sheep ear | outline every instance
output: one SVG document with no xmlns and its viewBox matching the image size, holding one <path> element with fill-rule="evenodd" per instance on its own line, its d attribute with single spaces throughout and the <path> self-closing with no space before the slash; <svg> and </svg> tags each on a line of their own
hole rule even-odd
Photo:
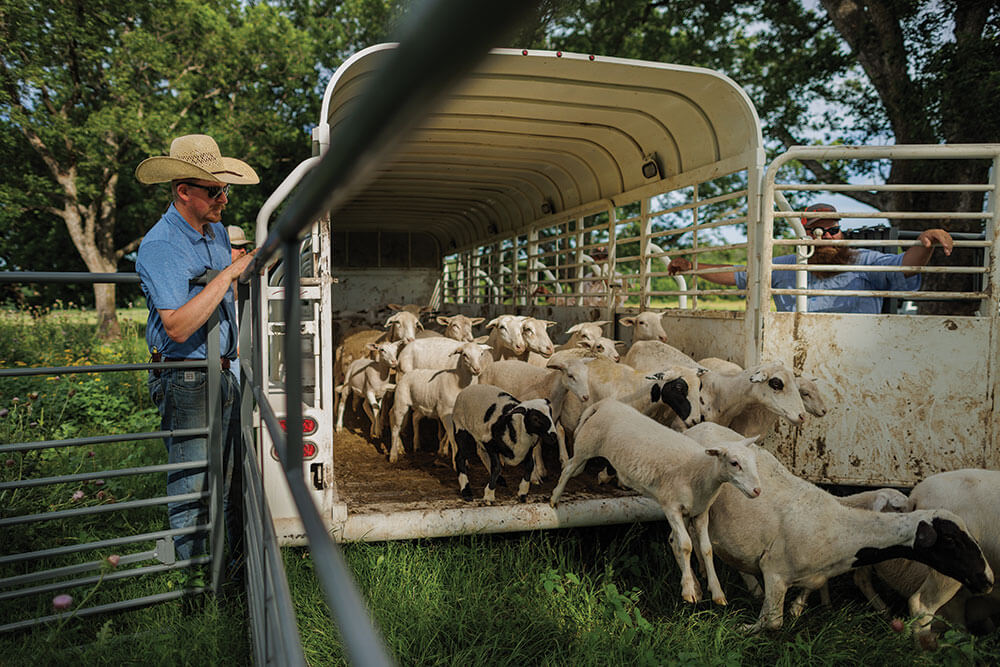
<svg viewBox="0 0 1000 667">
<path fill-rule="evenodd" d="M 428 305 L 426 305 L 420 307 L 419 312 L 420 314 L 424 314 L 432 311 L 432 307 Z"/>
<path fill-rule="evenodd" d="M 475 317 L 470 319 L 471 324 L 474 325 L 478 325 L 484 322 L 486 318 L 480 317 Z"/>
<path fill-rule="evenodd" d="M 366 344 L 366 349 L 370 351 L 375 351 L 378 349 L 378 345 L 375 343 L 370 342 Z"/>
<path fill-rule="evenodd" d="M 709 372 L 709 369 L 703 367 L 699 367 L 697 371 L 697 376 L 700 377 Z"/>
<path fill-rule="evenodd" d="M 588 342 L 584 341 L 581 340 L 576 343 L 576 347 L 581 348 L 588 349 L 590 348 L 590 344 Z"/>
<path fill-rule="evenodd" d="M 451 322 L 452 318 L 445 316 L 438 316 L 434 319 L 438 324 L 444 326 L 448 326 Z"/>
<path fill-rule="evenodd" d="M 422 324 L 418 319 L 416 322 L 416 328 L 420 330 L 424 330 L 424 326 Z"/>
<path fill-rule="evenodd" d="M 548 368 L 553 369 L 561 371 L 565 371 L 567 368 L 565 364 L 557 360 L 555 361 L 551 361 L 545 365 Z"/>
<path fill-rule="evenodd" d="M 547 328 L 553 325 L 558 324 L 556 321 L 540 320 L 544 325 L 546 329 Z"/>
<path fill-rule="evenodd" d="M 625 326 L 631 327 L 634 326 L 636 318 L 629 316 L 631 317 L 626 317 L 619 319 L 619 323 Z"/>
<path fill-rule="evenodd" d="M 499 318 L 495 318 L 485 325 L 487 329 L 490 329 L 494 327 L 497 326 Z"/>
<path fill-rule="evenodd" d="M 876 512 L 883 512 L 889 501 L 884 495 L 879 494 L 876 497 L 872 505 L 872 510 Z"/>
<path fill-rule="evenodd" d="M 660 371 L 655 373 L 644 376 L 644 379 L 648 380 L 659 381 L 665 379 L 665 373 L 662 371 Z"/>
<path fill-rule="evenodd" d="M 391 303 L 387 304 L 388 308 L 395 311 L 401 311 L 403 310 L 403 306 L 394 303 Z"/>
<path fill-rule="evenodd" d="M 743 445 L 749 447 L 757 446 L 758 441 L 762 438 L 762 434 L 760 434 L 755 436 L 744 439 L 741 443 Z"/>
<path fill-rule="evenodd" d="M 916 535 L 914 541 L 914 548 L 925 549 L 932 547 L 937 542 L 937 533 L 931 524 L 925 521 L 921 521 L 918 525 Z"/>
<path fill-rule="evenodd" d="M 492 346 L 483 344 L 479 344 L 480 349 L 483 351 L 489 351 L 493 349 Z"/>
<path fill-rule="evenodd" d="M 759 383 L 763 382 L 767 380 L 767 375 L 762 371 L 758 371 L 750 376 L 750 383 Z"/>
<path fill-rule="evenodd" d="M 602 327 L 610 323 L 610 321 L 596 321 L 591 324 L 593 324 L 599 327 Z"/>
<path fill-rule="evenodd" d="M 708 448 L 704 450 L 707 455 L 716 457 L 721 459 L 727 456 L 726 450 L 719 448 Z"/>
</svg>

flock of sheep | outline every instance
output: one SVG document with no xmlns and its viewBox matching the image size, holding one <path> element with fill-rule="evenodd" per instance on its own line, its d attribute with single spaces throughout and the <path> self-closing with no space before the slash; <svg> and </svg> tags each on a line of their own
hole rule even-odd
<svg viewBox="0 0 1000 667">
<path fill-rule="evenodd" d="M 796 375 L 779 361 L 746 369 L 718 358 L 695 360 L 668 344 L 659 313 L 645 312 L 618 320 L 633 329 L 633 342 L 623 357 L 618 350 L 624 344 L 603 337 L 604 322 L 585 322 L 567 329 L 568 342 L 555 347 L 546 329 L 554 323 L 517 315 L 502 315 L 485 324 L 488 335 L 474 338 L 473 327 L 484 323 L 484 318 L 437 316 L 444 333 L 423 330 L 420 307 L 393 305 L 384 328 L 348 332 L 337 349 L 334 373 L 338 397 L 336 431 L 341 431 L 347 400 L 362 401 L 375 440 L 382 436 L 384 413 L 388 412 L 391 464 L 404 454 L 401 429 L 410 414 L 415 451 L 423 417 L 439 419 L 437 452 L 456 470 L 461 496 L 472 500 L 467 463 L 476 455 L 490 474 L 482 500 L 493 503 L 503 466 L 521 466 L 517 496 L 521 503 L 546 474 L 541 448 L 558 448 L 561 473 L 549 503 L 556 508 L 567 482 L 595 457 L 606 461 L 600 479 L 611 478 L 658 501 L 671 528 L 670 543 L 681 573 L 682 597 L 693 604 L 703 595 L 689 560 L 694 551 L 715 603 L 727 602 L 714 568 L 714 554 L 738 570 L 752 593 L 764 601 L 751 632 L 782 626 L 785 595 L 789 588 L 802 589 L 789 608 L 793 617 L 802 613 L 808 595 L 835 576 L 854 569 L 855 582 L 877 608 L 887 609 L 872 584 L 872 573 L 907 598 L 919 642 L 928 647 L 936 642 L 935 616 L 979 632 L 992 631 L 1000 620 L 1000 594 L 991 594 L 994 567 L 1000 566 L 1000 536 L 995 523 L 1000 506 L 1000 471 L 962 470 L 936 474 L 920 482 L 908 497 L 895 489 L 880 489 L 840 498 L 794 475 L 757 442 L 781 418 L 798 425 L 810 414 L 821 418 L 827 412 L 815 381 Z"/>
</svg>

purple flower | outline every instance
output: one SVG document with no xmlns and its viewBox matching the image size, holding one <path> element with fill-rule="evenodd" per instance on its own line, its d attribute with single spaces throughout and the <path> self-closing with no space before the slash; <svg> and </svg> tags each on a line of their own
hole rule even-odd
<svg viewBox="0 0 1000 667">
<path fill-rule="evenodd" d="M 120 560 L 120 556 L 116 554 L 113 554 L 107 557 L 108 563 L 113 567 L 117 567 Z"/>
<path fill-rule="evenodd" d="M 72 496 L 72 501 L 77 501 L 81 500 L 84 496 L 85 495 L 83 490 L 77 490 Z"/>
<path fill-rule="evenodd" d="M 52 605 L 55 611 L 62 611 L 68 609 L 72 604 L 73 600 L 72 596 L 65 594 L 61 594 L 53 597 Z"/>
<path fill-rule="evenodd" d="M 4 462 L 7 467 L 11 467 L 15 465 L 15 460 L 13 459 L 8 459 Z"/>
</svg>

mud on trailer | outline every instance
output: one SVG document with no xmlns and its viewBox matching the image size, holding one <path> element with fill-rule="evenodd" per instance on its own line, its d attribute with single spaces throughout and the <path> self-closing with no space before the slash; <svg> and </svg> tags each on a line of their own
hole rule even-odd
<svg viewBox="0 0 1000 667">
<path fill-rule="evenodd" d="M 392 304 L 422 304 L 437 312 L 491 318 L 504 313 L 525 314 L 556 322 L 549 330 L 557 344 L 568 327 L 583 320 L 609 320 L 607 335 L 629 342 L 631 330 L 618 324 L 621 317 L 645 310 L 659 310 L 672 344 L 697 359 L 715 356 L 746 366 L 773 358 L 817 379 L 830 412 L 799 427 L 779 422 L 764 442 L 794 473 L 819 483 L 908 486 L 936 471 L 966 467 L 1000 468 L 1000 427 L 997 416 L 1000 346 L 997 182 L 1000 145 L 793 148 L 766 165 L 759 117 L 745 92 L 727 77 L 706 69 L 576 54 L 495 49 L 396 147 L 368 184 L 331 218 L 318 220 L 300 246 L 302 322 L 297 332 L 285 331 L 282 314 L 285 291 L 281 264 L 268 270 L 258 293 L 263 389 L 279 414 L 284 406 L 284 335 L 303 339 L 303 472 L 329 529 L 337 540 L 378 540 L 662 519 L 660 507 L 631 493 L 600 487 L 586 474 L 575 479 L 557 511 L 546 504 L 559 464 L 551 452 L 550 478 L 521 505 L 508 491 L 492 506 L 460 498 L 454 472 L 427 444 L 392 465 L 362 424 L 334 435 L 333 359 L 339 336 L 353 323 L 381 328 Z M 780 292 L 799 297 L 799 313 L 774 312 L 770 282 L 773 255 L 797 251 L 801 268 L 812 247 L 832 241 L 807 239 L 798 218 L 808 202 L 853 191 L 962 193 L 984 204 L 974 211 L 915 209 L 882 213 L 842 207 L 845 226 L 886 218 L 895 230 L 922 219 L 955 231 L 959 251 L 949 261 L 923 268 L 922 274 L 955 274 L 963 286 L 919 292 L 860 293 L 917 302 L 929 299 L 959 304 L 950 315 L 807 313 L 804 269 L 796 288 Z M 906 184 L 873 179 L 861 184 L 826 185 L 800 181 L 799 160 L 865 161 L 875 174 L 892 160 L 980 160 L 984 179 L 976 183 Z M 395 47 L 389 43 L 362 50 L 337 70 L 327 88 L 314 138 L 314 155 L 327 151 L 331 130 L 344 121 L 369 79 Z M 286 544 L 302 543 L 305 535 L 258 413 L 258 450 L 277 535 Z M 747 266 L 747 289 L 721 288 L 706 280 L 711 268 L 668 278 L 665 265 L 674 251 L 711 264 L 722 253 L 736 253 Z M 316 156 L 300 165 L 270 198 L 258 218 L 257 243 L 267 238 L 271 214 L 318 161 Z M 898 239 L 834 241 L 842 245 L 902 249 L 914 243 L 901 233 Z M 486 473 L 479 468 L 472 486 L 481 487 Z M 718 296 L 731 308 L 718 310 Z"/>
</svg>

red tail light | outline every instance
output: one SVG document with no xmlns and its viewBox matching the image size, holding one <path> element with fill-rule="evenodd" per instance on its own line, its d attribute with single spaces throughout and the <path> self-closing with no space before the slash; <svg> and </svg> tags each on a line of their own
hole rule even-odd
<svg viewBox="0 0 1000 667">
<path fill-rule="evenodd" d="M 316 444 L 310 441 L 304 441 L 302 448 L 303 460 L 310 460 L 315 458 L 318 452 Z M 275 461 L 281 462 L 276 449 L 273 445 L 270 452 L 272 457 Z"/>
<path fill-rule="evenodd" d="M 310 435 L 316 432 L 318 428 L 318 424 L 316 420 L 306 416 L 302 421 L 302 431 L 303 435 Z M 287 419 L 279 419 L 279 423 L 283 431 L 287 431 Z"/>
</svg>

